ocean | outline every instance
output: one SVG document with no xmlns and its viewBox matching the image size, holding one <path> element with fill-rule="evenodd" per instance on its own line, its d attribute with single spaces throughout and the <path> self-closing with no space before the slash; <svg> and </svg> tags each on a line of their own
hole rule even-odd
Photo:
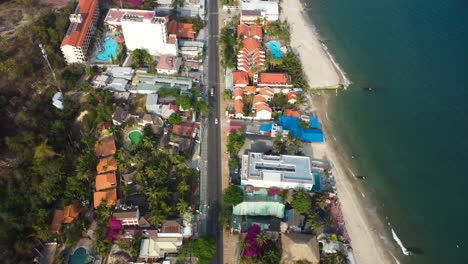
<svg viewBox="0 0 468 264">
<path fill-rule="evenodd" d="M 338 140 L 349 157 L 354 156 L 352 166 L 357 174 L 367 177 L 364 183 L 378 213 L 390 232 L 393 228 L 405 247 L 418 251 L 420 255 L 404 256 L 399 249 L 395 256 L 402 263 L 468 263 L 468 153 L 468 2 L 464 0 L 372 0 L 350 1 L 326 0 L 306 0 L 308 13 L 330 51 L 353 84 L 332 100 L 330 118 Z M 365 92 L 362 87 L 376 88 L 375 92 Z M 397 249 L 399 248 L 390 235 L 390 239 Z"/>
</svg>

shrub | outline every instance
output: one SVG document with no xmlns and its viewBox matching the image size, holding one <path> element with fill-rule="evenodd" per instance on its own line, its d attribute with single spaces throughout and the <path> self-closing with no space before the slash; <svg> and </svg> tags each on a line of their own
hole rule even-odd
<svg viewBox="0 0 468 264">
<path fill-rule="evenodd" d="M 230 206 L 234 206 L 244 201 L 244 195 L 242 189 L 237 186 L 233 185 L 232 185 L 230 186 L 224 190 L 223 195 L 223 201 L 225 205 Z"/>
</svg>

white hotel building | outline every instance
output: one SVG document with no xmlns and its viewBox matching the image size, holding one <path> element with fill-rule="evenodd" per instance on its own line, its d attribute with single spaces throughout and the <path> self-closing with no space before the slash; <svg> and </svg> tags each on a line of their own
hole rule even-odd
<svg viewBox="0 0 468 264">
<path fill-rule="evenodd" d="M 241 185 L 251 185 L 255 187 L 266 188 L 276 187 L 284 189 L 288 189 L 303 188 L 307 190 L 311 190 L 314 184 L 314 177 L 311 168 L 310 158 L 303 156 L 281 155 L 277 156 L 271 155 L 266 155 L 262 153 L 249 152 L 248 155 L 243 155 L 242 159 L 241 180 Z"/>
<path fill-rule="evenodd" d="M 70 24 L 61 45 L 61 49 L 67 64 L 78 63 L 82 63 L 86 62 L 89 47 L 91 39 L 95 34 L 97 21 L 99 17 L 99 11 L 98 0 L 80 0 L 74 13 L 69 16 Z"/>
</svg>

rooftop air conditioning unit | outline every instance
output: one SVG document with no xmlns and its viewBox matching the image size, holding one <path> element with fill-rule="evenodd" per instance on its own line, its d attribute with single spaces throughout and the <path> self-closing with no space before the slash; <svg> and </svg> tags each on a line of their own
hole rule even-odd
<svg viewBox="0 0 468 264">
<path fill-rule="evenodd" d="M 70 14 L 69 19 L 71 23 L 82 23 L 82 18 L 81 14 Z"/>
</svg>

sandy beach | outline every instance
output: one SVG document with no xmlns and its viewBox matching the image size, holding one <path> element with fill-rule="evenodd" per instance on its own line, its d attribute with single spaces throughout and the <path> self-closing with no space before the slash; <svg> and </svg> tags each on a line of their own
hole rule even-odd
<svg viewBox="0 0 468 264">
<path fill-rule="evenodd" d="M 321 42 L 308 21 L 308 19 L 303 16 L 303 8 L 301 2 L 298 0 L 288 0 L 287 3 L 283 3 L 281 6 L 281 20 L 287 20 L 291 29 L 291 46 L 294 52 L 299 54 L 304 70 L 307 74 L 309 85 L 313 88 L 325 88 L 336 87 L 341 84 L 348 85 L 349 82 L 339 68 L 339 67 L 324 49 Z"/>
<path fill-rule="evenodd" d="M 320 159 L 325 159 L 332 165 L 332 172 L 335 177 L 338 195 L 345 220 L 346 227 L 351 239 L 351 244 L 356 262 L 360 264 L 391 263 L 396 263 L 388 252 L 386 242 L 380 238 L 384 233 L 383 226 L 376 216 L 372 217 L 366 211 L 365 201 L 362 200 L 362 194 L 358 189 L 357 182 L 346 165 L 343 152 L 333 136 L 327 113 L 328 107 L 328 94 L 323 96 L 307 97 L 306 107 L 308 112 L 315 112 L 318 116 L 326 137 L 326 143 L 320 144 L 306 145 L 305 152 L 313 158 Z M 300 54 L 306 76 L 311 87 L 333 87 L 348 81 L 322 47 L 318 37 L 305 17 L 300 0 L 288 0 L 286 4 L 282 4 L 282 19 L 287 18 L 291 28 L 291 47 Z"/>
</svg>

